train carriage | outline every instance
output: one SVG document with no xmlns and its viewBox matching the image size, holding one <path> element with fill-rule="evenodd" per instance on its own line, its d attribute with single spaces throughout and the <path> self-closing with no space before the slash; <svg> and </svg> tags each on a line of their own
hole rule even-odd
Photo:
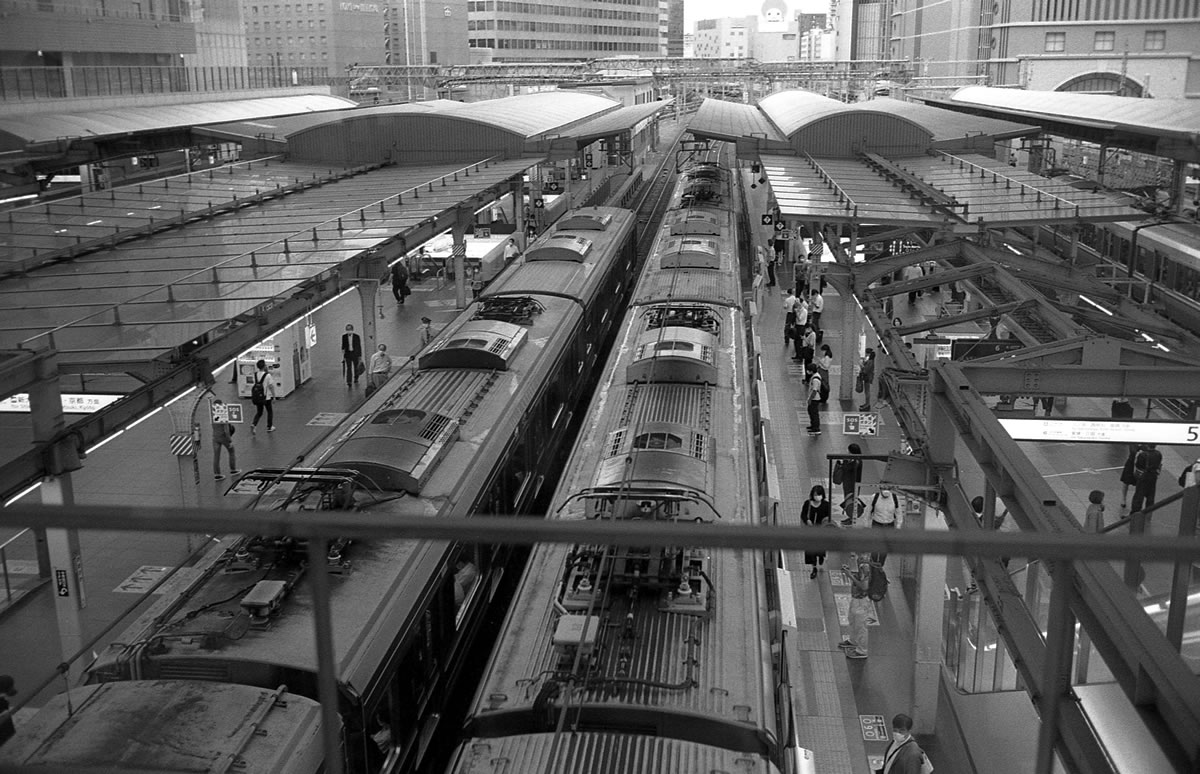
<svg viewBox="0 0 1200 774">
<path fill-rule="evenodd" d="M 466 734 L 451 769 L 456 774 L 499 771 L 496 761 L 520 761 L 553 772 L 742 770 L 774 772 L 786 756 L 788 712 L 780 704 L 779 637 L 764 555 L 754 551 L 716 550 L 698 546 L 638 547 L 545 545 L 534 550 L 471 709 Z M 554 498 L 553 519 L 678 520 L 754 525 L 760 520 L 750 416 L 746 321 L 741 312 L 734 201 L 726 169 L 704 162 L 684 171 L 643 273 Z"/>
<path fill-rule="evenodd" d="M 231 770 L 270 774 L 315 774 L 323 769 L 320 704 L 284 690 L 194 681 L 132 681 L 80 687 L 53 699 L 20 727 L 15 736 L 0 747 L 0 769 L 12 766 L 84 773 L 119 770 L 151 771 L 166 774 L 217 774 Z"/>
<path fill-rule="evenodd" d="M 545 508 L 563 442 L 570 437 L 576 403 L 589 393 L 597 378 L 594 351 L 614 335 L 633 279 L 628 270 L 636 251 L 634 215 L 624 209 L 590 208 L 571 214 L 531 246 L 522 264 L 509 267 L 486 291 L 305 458 L 303 468 L 253 470 L 239 478 L 232 491 L 253 493 L 257 508 L 288 510 L 350 509 L 441 518 L 523 513 Z M 195 580 L 166 597 L 117 639 L 89 670 L 90 682 L 138 679 L 195 679 L 271 688 L 282 685 L 303 696 L 316 698 L 317 660 L 308 572 L 330 573 L 335 667 L 350 771 L 409 771 L 426 764 L 452 689 L 507 571 L 511 586 L 510 549 L 398 540 L 331 541 L 325 568 L 308 568 L 306 545 L 285 536 L 227 537 L 195 572 Z M 382 734 L 391 741 L 383 750 L 371 740 Z"/>
</svg>

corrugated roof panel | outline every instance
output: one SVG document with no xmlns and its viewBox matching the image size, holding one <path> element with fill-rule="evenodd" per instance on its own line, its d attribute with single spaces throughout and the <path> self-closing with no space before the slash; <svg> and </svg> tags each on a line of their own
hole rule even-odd
<svg viewBox="0 0 1200 774">
<path fill-rule="evenodd" d="M 744 137 L 759 136 L 778 142 L 785 142 L 786 138 L 770 121 L 758 107 L 709 98 L 705 100 L 697 113 L 689 124 L 689 130 L 695 135 L 733 141 Z"/>
<path fill-rule="evenodd" d="M 704 774 L 711 772 L 737 772 L 741 774 L 777 774 L 777 767 L 762 758 L 706 745 L 666 738 L 597 732 L 577 732 L 564 735 L 549 733 L 512 735 L 494 739 L 475 739 L 465 744 L 452 771 L 456 774 L 510 774 L 539 771 L 570 771 L 576 774 Z"/>
<path fill-rule="evenodd" d="M 1077 120 L 1100 126 L 1120 127 L 1156 134 L 1191 138 L 1200 133 L 1200 100 L 1159 98 L 1147 99 L 1071 92 L 1037 91 L 976 86 L 961 88 L 953 94 L 948 102 L 1014 111 L 1030 116 L 1042 116 L 1056 121 Z"/>
<path fill-rule="evenodd" d="M 450 113 L 451 117 L 478 122 L 513 132 L 529 138 L 563 128 L 620 108 L 620 102 L 602 96 L 570 90 L 557 90 L 515 96 L 475 103 L 466 104 Z"/>
<path fill-rule="evenodd" d="M 983 134 L 995 139 L 1003 139 L 1035 134 L 1041 131 L 1039 126 L 976 116 L 914 102 L 910 102 L 884 97 L 879 97 L 858 105 L 861 110 L 883 113 L 905 117 L 923 126 L 932 132 L 934 142 L 942 142 L 967 136 Z"/>
<path fill-rule="evenodd" d="M 622 107 L 592 119 L 573 129 L 571 133 L 575 138 L 583 139 L 606 136 L 631 129 L 641 121 L 668 107 L 668 102 L 660 100 L 652 103 Z"/>
<path fill-rule="evenodd" d="M 350 108 L 343 110 L 331 110 L 323 113 L 261 118 L 253 120 L 207 125 L 198 129 L 209 130 L 231 136 L 285 138 L 292 133 L 323 124 L 350 118 L 373 116 L 424 114 L 452 110 L 463 103 L 450 100 L 436 100 L 432 101 Z"/>
<path fill-rule="evenodd" d="M 10 135 L 10 141 L 0 143 L 0 149 L 22 147 L 27 143 L 47 142 L 66 137 L 82 137 L 92 139 L 100 137 L 187 127 L 218 122 L 243 121 L 259 118 L 343 109 L 355 105 L 350 100 L 326 95 L 302 95 L 241 100 L 194 102 L 184 104 L 123 108 L 109 111 L 99 110 L 82 113 L 43 113 L 0 116 L 0 134 Z"/>
<path fill-rule="evenodd" d="M 788 90 L 774 93 L 759 101 L 758 107 L 779 129 L 786 136 L 791 136 L 802 126 L 818 118 L 842 112 L 852 108 L 843 103 L 813 92 L 801 90 Z"/>
</svg>

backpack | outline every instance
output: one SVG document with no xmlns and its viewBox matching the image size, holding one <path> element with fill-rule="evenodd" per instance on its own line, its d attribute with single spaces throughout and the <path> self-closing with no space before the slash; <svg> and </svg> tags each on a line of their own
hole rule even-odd
<svg viewBox="0 0 1200 774">
<path fill-rule="evenodd" d="M 897 495 L 893 491 L 891 495 L 893 502 L 893 504 L 897 511 L 899 510 L 899 505 Z M 876 492 L 871 502 L 871 509 L 874 510 L 879 498 L 879 494 L 880 493 Z"/>
<path fill-rule="evenodd" d="M 870 565 L 871 571 L 868 583 L 867 596 L 872 600 L 877 602 L 882 600 L 886 595 L 890 582 L 882 566 L 872 561 Z"/>
<path fill-rule="evenodd" d="M 252 387 L 250 396 L 252 404 L 256 406 L 264 405 L 266 401 L 266 392 L 263 383 L 263 379 L 256 378 Z"/>
<path fill-rule="evenodd" d="M 1133 472 L 1135 480 L 1140 480 L 1147 474 L 1149 474 L 1156 479 L 1161 467 L 1162 457 L 1161 453 L 1156 449 L 1144 449 L 1139 451 L 1135 458 Z"/>
<path fill-rule="evenodd" d="M 832 472 L 832 483 L 836 485 L 842 483 L 844 477 L 843 462 L 839 460 L 835 465 Z"/>
</svg>

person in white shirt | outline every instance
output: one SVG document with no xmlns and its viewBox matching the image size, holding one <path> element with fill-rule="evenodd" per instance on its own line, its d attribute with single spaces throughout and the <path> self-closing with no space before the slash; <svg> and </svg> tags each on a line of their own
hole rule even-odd
<svg viewBox="0 0 1200 774">
<path fill-rule="evenodd" d="M 819 289 L 815 288 L 811 291 L 810 300 L 810 324 L 820 339 L 821 333 L 820 321 L 823 310 L 824 301 Z"/>
<path fill-rule="evenodd" d="M 794 327 L 795 317 L 795 310 L 798 300 L 793 288 L 787 288 L 782 305 L 785 313 L 784 332 L 784 337 L 785 345 L 791 336 Z"/>
<path fill-rule="evenodd" d="M 895 493 L 887 485 L 881 485 L 877 494 L 873 497 L 868 509 L 869 523 L 872 528 L 897 529 L 903 528 L 903 510 Z M 871 561 L 882 567 L 887 559 L 887 552 L 871 553 Z"/>
<path fill-rule="evenodd" d="M 387 345 L 381 343 L 371 358 L 369 366 L 369 385 L 372 391 L 382 386 L 387 380 L 393 365 L 391 358 L 387 353 Z"/>
<path fill-rule="evenodd" d="M 509 264 L 518 257 L 520 251 L 517 245 L 515 238 L 510 238 L 504 248 L 503 256 L 505 264 Z"/>
</svg>

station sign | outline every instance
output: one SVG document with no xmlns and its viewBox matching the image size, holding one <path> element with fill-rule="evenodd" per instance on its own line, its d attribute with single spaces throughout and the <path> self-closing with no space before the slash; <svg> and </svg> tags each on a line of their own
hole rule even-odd
<svg viewBox="0 0 1200 774">
<path fill-rule="evenodd" d="M 1015 418 L 999 418 L 999 422 L 1013 439 L 1019 441 L 1043 441 L 1101 443 L 1150 443 L 1168 445 L 1200 445 L 1200 423 L 1192 423 L 1161 421 L 1141 421 L 1093 419 Z"/>
<path fill-rule="evenodd" d="M 118 394 L 110 394 L 88 393 L 84 394 L 70 393 L 61 393 L 62 410 L 64 413 L 81 414 L 93 413 L 119 400 L 125 396 Z M 28 393 L 18 393 L 0 401 L 0 413 L 27 413 L 31 411 L 30 401 Z"/>
<path fill-rule="evenodd" d="M 210 403 L 211 419 L 212 423 L 223 423 L 240 424 L 244 422 L 244 416 L 243 405 L 239 403 Z"/>
</svg>

